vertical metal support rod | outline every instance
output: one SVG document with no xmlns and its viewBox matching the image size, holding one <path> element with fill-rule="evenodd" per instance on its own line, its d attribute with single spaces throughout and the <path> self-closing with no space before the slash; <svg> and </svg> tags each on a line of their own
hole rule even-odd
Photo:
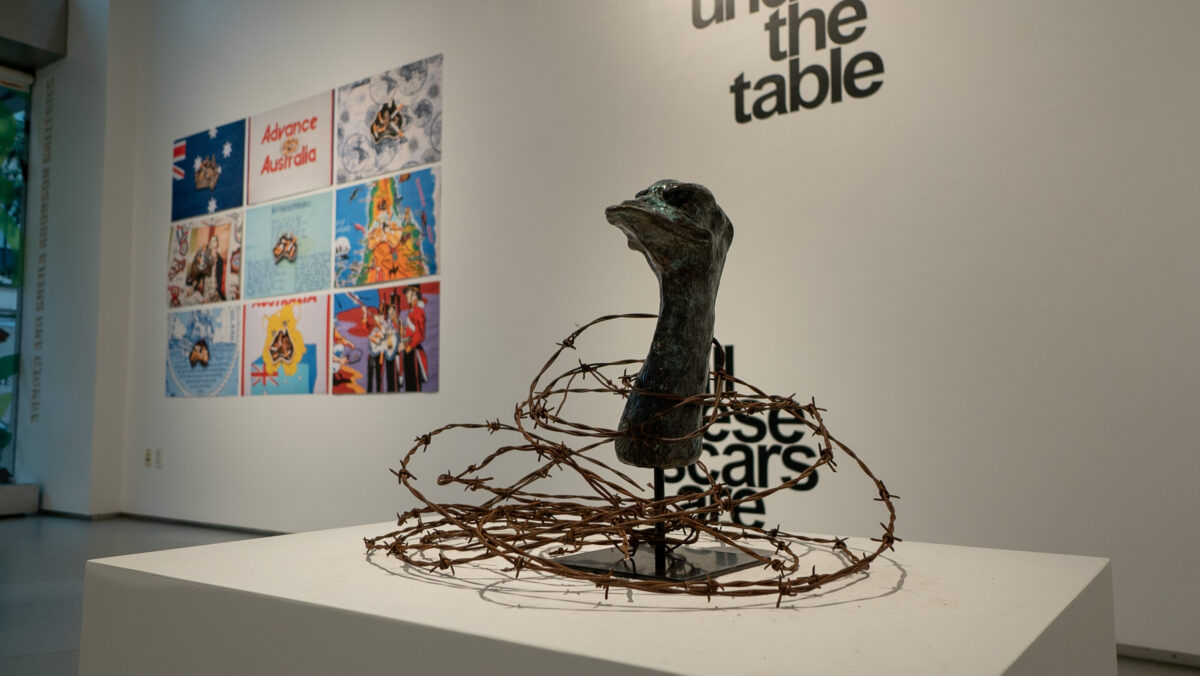
<svg viewBox="0 0 1200 676">
<path fill-rule="evenodd" d="M 655 548 L 655 574 L 661 577 L 666 575 L 665 522 L 660 521 L 655 524 L 656 543 Z M 656 502 L 661 502 L 665 496 L 665 486 L 664 469 L 657 466 L 654 470 L 654 493 Z"/>
</svg>

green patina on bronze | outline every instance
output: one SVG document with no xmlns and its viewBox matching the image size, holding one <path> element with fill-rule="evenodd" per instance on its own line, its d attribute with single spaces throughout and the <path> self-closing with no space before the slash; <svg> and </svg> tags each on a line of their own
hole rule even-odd
<svg viewBox="0 0 1200 676">
<path fill-rule="evenodd" d="M 614 441 L 618 459 L 633 466 L 669 468 L 687 466 L 696 461 L 701 452 L 700 429 L 703 409 L 697 404 L 683 404 L 680 400 L 704 393 L 708 372 L 708 354 L 713 335 L 716 297 L 727 252 L 733 237 L 733 226 L 710 192 L 701 185 L 662 179 L 636 195 L 634 199 L 606 208 L 606 219 L 627 234 L 630 249 L 643 253 L 660 284 L 659 316 L 650 348 L 619 421 L 618 430 L 624 433 Z"/>
</svg>

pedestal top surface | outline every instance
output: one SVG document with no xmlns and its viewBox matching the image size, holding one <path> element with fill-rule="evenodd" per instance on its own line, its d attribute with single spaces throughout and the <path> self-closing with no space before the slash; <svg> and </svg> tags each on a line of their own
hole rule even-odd
<svg viewBox="0 0 1200 676">
<path fill-rule="evenodd" d="M 793 663 L 814 674 L 853 667 L 856 672 L 1002 673 L 1107 565 L 1107 559 L 907 542 L 876 560 L 868 574 L 853 576 L 806 595 L 783 598 L 778 609 L 775 596 L 736 598 L 663 595 L 613 588 L 608 593 L 589 584 L 525 571 L 516 581 L 498 565 L 458 565 L 450 576 L 410 570 L 391 557 L 366 556 L 362 540 L 393 531 L 392 522 L 93 560 L 88 566 L 105 566 L 387 618 L 512 642 L 682 672 L 703 673 L 735 652 L 745 674 Z M 851 548 L 872 551 L 877 543 L 850 538 Z M 750 570 L 720 579 L 763 578 L 761 570 Z M 831 562 L 813 555 L 819 573 Z"/>
</svg>

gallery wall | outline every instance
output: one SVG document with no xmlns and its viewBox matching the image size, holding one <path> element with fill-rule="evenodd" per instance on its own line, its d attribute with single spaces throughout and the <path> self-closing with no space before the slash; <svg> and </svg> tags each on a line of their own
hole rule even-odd
<svg viewBox="0 0 1200 676">
<path fill-rule="evenodd" d="M 107 514 L 121 511 L 125 455 L 129 318 L 130 251 L 133 235 L 135 125 L 138 81 L 126 75 L 137 66 L 137 6 L 121 2 L 111 10 L 107 1 L 93 0 L 69 4 L 68 45 L 71 56 L 37 71 L 31 120 L 29 206 L 26 225 L 26 278 L 22 307 L 22 343 L 16 471 L 17 479 L 42 484 L 42 509 L 68 513 Z"/>
<path fill-rule="evenodd" d="M 713 22 L 714 2 L 664 2 L 359 2 L 150 2 L 124 20 L 141 57 L 122 72 L 128 106 L 107 112 L 137 120 L 134 138 L 113 135 L 132 199 L 131 229 L 106 246 L 87 227 L 81 243 L 65 244 L 69 205 L 54 215 L 53 288 L 103 283 L 94 305 L 59 289 L 53 302 L 78 319 L 84 336 L 129 313 L 125 374 L 103 373 L 104 355 L 47 376 L 41 427 L 58 426 L 79 410 L 123 409 L 120 433 L 56 442 L 76 447 L 95 443 L 123 472 L 119 511 L 260 529 L 294 531 L 384 520 L 412 505 L 389 472 L 417 435 L 450 422 L 505 418 L 557 343 L 579 325 L 604 313 L 657 310 L 657 285 L 645 262 L 603 218 L 603 209 L 666 176 L 711 187 L 736 227 L 718 301 L 717 337 L 736 348 L 736 374 L 769 392 L 817 400 L 833 433 L 857 451 L 900 499 L 897 532 L 903 539 L 1112 557 L 1119 642 L 1199 654 L 1200 591 L 1186 582 L 1197 563 L 1197 434 L 1189 423 L 1197 404 L 1200 274 L 1194 265 L 1200 197 L 1191 185 L 1200 142 L 1193 128 L 1200 102 L 1189 39 L 1200 9 L 1184 1 L 1160 0 L 1148 6 L 1116 2 L 888 2 L 836 3 L 799 2 L 843 19 L 819 50 L 809 20 L 799 23 L 799 71 L 839 60 L 853 72 L 819 102 L 815 74 L 800 82 L 805 105 L 792 112 L 789 87 L 788 30 L 768 27 L 772 2 L 733 1 L 734 14 Z M 164 395 L 166 249 L 171 217 L 170 166 L 173 140 L 435 54 L 445 55 L 440 225 L 441 379 L 438 393 L 168 400 Z M 846 468 L 765 506 L 761 517 L 795 530 L 856 535 L 877 534 L 878 505 Z M 644 355 L 651 327 L 635 323 L 597 336 L 578 357 L 595 360 Z M 428 452 L 429 478 L 491 450 L 494 440 L 466 435 Z M 125 382 L 80 405 L 65 384 L 78 375 Z M 588 400 L 576 413 L 601 425 L 614 419 L 620 403 Z M 67 354 L 76 337 L 56 333 L 49 348 Z M 145 466 L 145 450 L 161 451 L 161 467 Z M 92 163 L 91 145 L 73 151 Z"/>
</svg>

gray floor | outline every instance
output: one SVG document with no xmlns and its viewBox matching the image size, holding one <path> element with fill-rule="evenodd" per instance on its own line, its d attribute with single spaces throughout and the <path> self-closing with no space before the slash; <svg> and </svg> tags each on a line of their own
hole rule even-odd
<svg viewBox="0 0 1200 676">
<path fill-rule="evenodd" d="M 1146 661 L 1127 658 L 1118 658 L 1118 670 L 1119 676 L 1195 676 L 1200 670 L 1157 662 Z"/>
<path fill-rule="evenodd" d="M 245 539 L 255 536 L 239 532 L 121 518 L 94 521 L 48 516 L 0 518 L 0 673 L 6 676 L 43 675 L 51 676 L 76 674 L 79 656 L 84 563 L 89 559 Z"/>
<path fill-rule="evenodd" d="M 51 516 L 0 518 L 0 674 L 7 676 L 55 676 L 76 674 L 78 664 L 84 563 L 88 559 L 244 539 L 255 536 L 238 532 L 121 518 L 97 521 L 87 521 Z M 1118 661 L 1119 676 L 1198 676 L 1200 670 L 1123 658 Z"/>
</svg>

